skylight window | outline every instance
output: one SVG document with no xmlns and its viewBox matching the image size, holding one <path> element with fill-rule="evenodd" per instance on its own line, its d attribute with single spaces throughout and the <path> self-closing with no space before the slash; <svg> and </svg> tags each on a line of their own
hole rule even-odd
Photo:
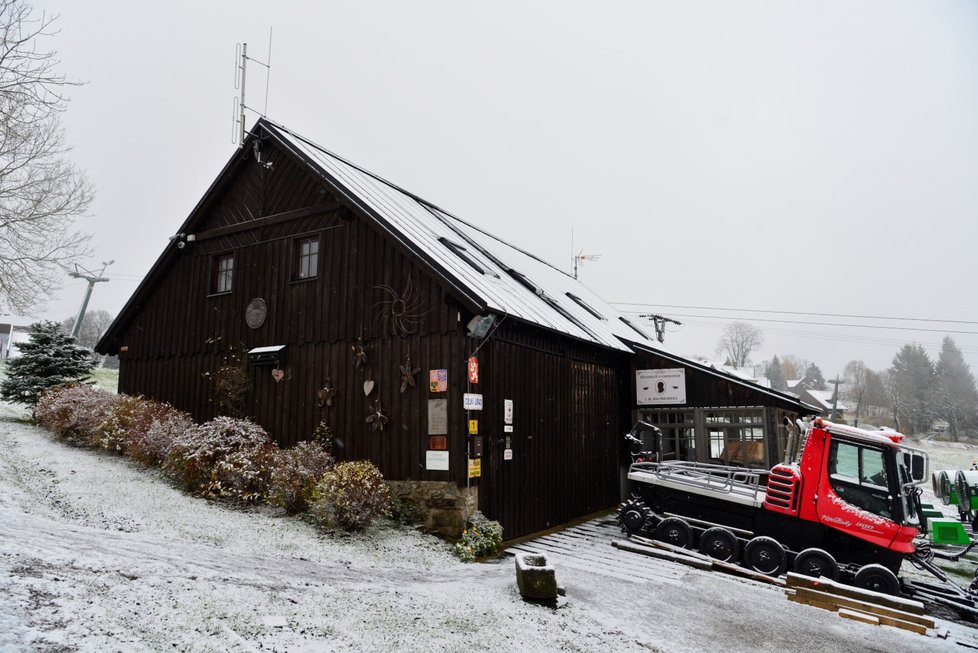
<svg viewBox="0 0 978 653">
<path fill-rule="evenodd" d="M 597 319 L 606 321 L 608 319 L 599 313 L 598 311 L 588 304 L 581 298 L 567 291 L 566 296 L 568 297 Z"/>
<path fill-rule="evenodd" d="M 649 340 L 648 336 L 636 326 L 624 317 L 618 317 L 622 322 L 633 330 L 641 336 L 642 336 L 643 340 Z"/>
<path fill-rule="evenodd" d="M 485 268 L 475 261 L 468 253 L 467 249 L 461 245 L 444 237 L 440 237 L 439 241 L 454 253 L 457 257 L 461 259 L 472 268 L 481 274 L 486 274 Z"/>
</svg>

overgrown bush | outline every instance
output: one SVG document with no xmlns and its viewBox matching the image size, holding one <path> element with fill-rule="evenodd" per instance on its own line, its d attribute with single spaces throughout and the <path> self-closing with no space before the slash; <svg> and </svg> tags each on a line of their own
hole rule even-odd
<svg viewBox="0 0 978 653">
<path fill-rule="evenodd" d="M 159 420 L 169 411 L 175 410 L 166 404 L 137 396 L 119 395 L 117 399 L 90 435 L 89 445 L 107 450 L 127 454 L 134 443 L 143 439 L 153 422 Z"/>
<path fill-rule="evenodd" d="M 489 520 L 477 510 L 469 520 L 469 527 L 463 531 L 462 535 L 453 547 L 454 553 L 463 561 L 470 562 L 482 557 L 495 554 L 501 544 L 503 530 L 498 521 Z"/>
<path fill-rule="evenodd" d="M 130 437 L 126 451 L 127 455 L 146 466 L 160 466 L 165 459 L 173 442 L 194 427 L 194 422 L 189 415 L 166 404 L 157 404 L 164 407 L 143 434 Z"/>
<path fill-rule="evenodd" d="M 261 427 L 248 420 L 225 417 L 218 418 L 191 428 L 174 440 L 163 463 L 164 471 L 193 493 L 213 498 L 221 498 L 249 502 L 259 502 L 267 491 L 268 469 L 276 448 L 275 444 Z"/>
<path fill-rule="evenodd" d="M 302 441 L 294 447 L 276 451 L 272 458 L 266 499 L 268 503 L 281 507 L 291 514 L 295 514 L 306 511 L 317 484 L 326 472 L 335 466 L 335 459 L 321 443 L 310 441 Z"/>
<path fill-rule="evenodd" d="M 324 421 L 320 421 L 314 431 L 311 439 L 322 446 L 326 451 L 332 453 L 335 436 L 331 427 Z"/>
<path fill-rule="evenodd" d="M 120 400 L 120 396 L 85 384 L 55 387 L 42 393 L 36 407 L 35 418 L 41 425 L 72 444 L 89 444 L 99 424 L 105 420 Z"/>
<path fill-rule="evenodd" d="M 309 516 L 315 523 L 327 528 L 342 528 L 346 530 L 362 530 L 379 518 L 388 515 L 390 510 L 390 492 L 379 470 L 368 461 L 354 461 L 340 464 L 325 474 L 315 488 L 309 509 Z"/>
</svg>

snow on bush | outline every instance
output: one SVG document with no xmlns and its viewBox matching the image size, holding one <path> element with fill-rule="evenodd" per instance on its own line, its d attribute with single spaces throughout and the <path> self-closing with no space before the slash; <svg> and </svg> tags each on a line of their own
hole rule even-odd
<svg viewBox="0 0 978 653">
<path fill-rule="evenodd" d="M 277 450 L 272 458 L 266 499 L 270 504 L 281 507 L 291 514 L 305 512 L 318 482 L 326 472 L 335 466 L 335 459 L 323 445 L 314 441 L 301 441 L 293 448 Z"/>
<path fill-rule="evenodd" d="M 453 552 L 462 560 L 470 563 L 480 557 L 495 554 L 502 541 L 503 530 L 499 522 L 488 520 L 481 512 L 476 511 L 469 520 L 470 527 L 463 531 L 461 538 L 453 545 Z"/>
<path fill-rule="evenodd" d="M 162 464 L 173 442 L 194 426 L 192 418 L 187 414 L 174 408 L 167 404 L 152 402 L 154 406 L 146 411 L 147 416 L 152 416 L 152 420 L 144 431 L 129 434 L 126 450 L 127 455 L 147 466 L 158 466 Z"/>
<path fill-rule="evenodd" d="M 309 516 L 312 521 L 326 528 L 342 528 L 346 530 L 362 530 L 379 518 L 389 515 L 391 498 L 389 488 L 384 482 L 380 472 L 371 462 L 363 460 L 342 463 L 324 474 L 315 489 L 309 508 Z"/>
<path fill-rule="evenodd" d="M 72 444 L 86 445 L 91 443 L 93 435 L 101 422 L 110 414 L 114 407 L 120 400 L 120 396 L 89 385 L 64 385 L 47 390 L 41 395 L 36 408 L 35 418 L 41 425 Z"/>
<path fill-rule="evenodd" d="M 119 395 L 117 400 L 91 434 L 90 441 L 91 446 L 128 455 L 131 448 L 146 437 L 146 433 L 154 422 L 165 419 L 168 414 L 176 411 L 169 405 L 137 396 Z"/>
<path fill-rule="evenodd" d="M 254 503 L 263 499 L 267 489 L 268 471 L 276 446 L 264 429 L 248 420 L 225 417 L 219 417 L 206 423 L 192 427 L 174 440 L 163 463 L 164 471 L 193 493 L 212 498 L 223 498 Z"/>
</svg>

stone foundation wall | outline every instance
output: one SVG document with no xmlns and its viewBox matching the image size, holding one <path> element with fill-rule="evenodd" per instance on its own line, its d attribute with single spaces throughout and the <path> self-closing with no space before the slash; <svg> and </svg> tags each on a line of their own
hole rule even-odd
<svg viewBox="0 0 978 653">
<path fill-rule="evenodd" d="M 419 509 L 421 521 L 424 530 L 449 539 L 454 539 L 460 536 L 465 527 L 467 519 L 478 509 L 478 487 L 458 488 L 453 482 L 419 481 L 387 481 L 393 494 L 403 500 L 411 503 Z"/>
</svg>

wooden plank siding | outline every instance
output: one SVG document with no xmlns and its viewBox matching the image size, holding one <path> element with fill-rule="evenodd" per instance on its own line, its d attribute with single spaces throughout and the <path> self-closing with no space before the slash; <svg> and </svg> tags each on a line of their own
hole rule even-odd
<svg viewBox="0 0 978 653">
<path fill-rule="evenodd" d="M 501 522 L 508 537 L 535 532 L 611 506 L 619 501 L 618 474 L 621 438 L 626 417 L 621 381 L 628 361 L 614 352 L 596 349 L 539 329 L 513 324 L 502 326 L 480 353 L 486 408 L 480 416 L 486 447 L 482 500 L 486 513 Z M 514 400 L 513 433 L 504 433 L 503 400 Z M 503 460 L 507 434 L 513 451 L 512 460 Z"/>
<path fill-rule="evenodd" d="M 619 500 L 620 439 L 627 426 L 628 356 L 513 320 L 503 320 L 487 341 L 467 337 L 465 325 L 472 316 L 436 278 L 430 269 L 334 193 L 308 167 L 266 143 L 261 156 L 270 169 L 249 160 L 231 167 L 199 209 L 193 230 L 202 236 L 176 251 L 112 340 L 121 353 L 120 391 L 165 400 L 202 421 L 216 416 L 209 373 L 216 371 L 229 351 L 284 344 L 283 379 L 275 382 L 269 366 L 248 366 L 251 388 L 244 411 L 285 447 L 309 437 L 321 419 L 331 426 L 336 436 L 335 452 L 340 460 L 370 459 L 387 478 L 440 481 L 480 485 L 480 509 L 503 524 L 507 538 L 519 537 L 613 505 Z M 426 471 L 428 399 L 449 399 L 449 471 Z M 461 404 L 466 391 L 483 393 L 486 409 L 477 415 L 484 442 L 483 478 L 467 479 L 467 415 Z M 296 280 L 296 244 L 299 236 L 320 238 L 318 275 L 314 279 Z M 215 294 L 215 257 L 226 252 L 234 255 L 232 291 Z M 503 399 L 515 401 L 513 460 L 504 462 Z M 261 297 L 268 307 L 265 323 L 253 330 L 245 321 L 246 306 Z M 430 394 L 427 374 L 432 368 L 449 370 L 449 392 Z M 414 318 L 398 326 L 390 320 L 391 301 L 404 300 L 413 308 Z M 479 347 L 482 380 L 476 385 L 467 384 L 467 358 Z M 376 431 L 365 421 L 377 399 L 389 421 L 383 431 Z M 332 407 L 319 407 L 316 394 L 329 380 L 337 391 Z M 416 384 L 401 393 L 401 370 L 409 354 Z M 354 365 L 353 345 L 362 337 L 368 360 L 360 369 Z M 367 379 L 376 382 L 370 397 L 363 393 Z"/>
</svg>

